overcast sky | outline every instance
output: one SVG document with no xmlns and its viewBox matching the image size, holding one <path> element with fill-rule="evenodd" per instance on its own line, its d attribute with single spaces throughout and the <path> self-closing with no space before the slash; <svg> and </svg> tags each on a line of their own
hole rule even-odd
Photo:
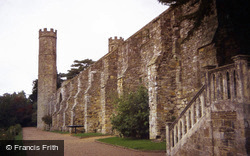
<svg viewBox="0 0 250 156">
<path fill-rule="evenodd" d="M 74 60 L 82 60 L 87 58 L 97 60 L 108 52 L 108 38 L 116 36 L 126 39 L 167 9 L 167 6 L 159 4 L 157 0 L 0 0 L 0 94 L 18 92 L 24 90 L 26 94 L 30 94 L 32 90 L 32 81 L 38 78 L 38 33 L 39 29 L 48 28 L 53 28 L 57 30 L 57 68 L 58 72 L 65 73 L 70 67 Z"/>
</svg>

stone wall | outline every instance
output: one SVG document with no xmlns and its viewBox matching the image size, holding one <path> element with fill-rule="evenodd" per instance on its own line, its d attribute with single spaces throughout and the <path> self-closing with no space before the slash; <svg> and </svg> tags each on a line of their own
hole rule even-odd
<svg viewBox="0 0 250 156">
<path fill-rule="evenodd" d="M 126 40 L 122 38 L 109 38 L 109 52 L 94 64 L 74 78 L 63 83 L 54 95 L 51 101 L 53 116 L 53 129 L 68 130 L 67 125 L 84 125 L 85 132 L 93 132 L 112 133 L 112 127 L 110 118 L 114 110 L 111 100 L 113 95 L 120 95 L 124 92 L 129 91 L 134 91 L 139 85 L 143 85 L 148 88 L 149 96 L 150 118 L 149 116 L 150 128 L 150 139 L 164 138 L 165 134 L 165 124 L 166 120 L 172 120 L 178 117 L 198 90 L 205 84 L 206 76 L 204 66 L 217 67 L 220 65 L 218 59 L 223 55 L 223 51 L 218 54 L 218 47 L 221 43 L 222 39 L 226 38 L 227 34 L 223 33 L 223 28 L 218 29 L 219 25 L 216 8 L 216 3 L 214 3 L 212 9 L 212 14 L 204 19 L 200 27 L 197 29 L 189 40 L 185 40 L 186 36 L 193 26 L 193 22 L 189 20 L 180 20 L 182 16 L 187 14 L 197 9 L 198 5 L 192 5 L 188 4 L 180 8 L 172 9 L 170 8 L 154 19 Z M 233 44 L 235 42 L 228 42 Z"/>
<path fill-rule="evenodd" d="M 89 68 L 79 74 L 77 78 L 71 79 L 68 85 L 70 89 L 66 89 L 66 85 L 61 87 L 68 93 L 63 95 L 69 97 L 63 97 L 64 101 L 56 104 L 63 108 L 62 111 L 54 111 L 57 112 L 65 112 L 57 116 L 63 116 L 64 122 L 61 126 L 78 123 L 85 126 L 85 131 L 96 131 L 110 134 L 111 130 L 110 117 L 113 111 L 113 107 L 111 103 L 109 94 L 116 94 L 120 95 L 125 91 L 134 91 L 139 85 L 143 85 L 148 88 L 149 92 L 150 122 L 150 138 L 153 139 L 165 135 L 165 120 L 177 117 L 181 110 L 185 107 L 186 103 L 196 90 L 200 88 L 201 84 L 200 79 L 202 76 L 200 73 L 202 66 L 199 64 L 205 64 L 216 65 L 216 58 L 213 46 L 210 45 L 217 27 L 216 13 L 205 20 L 207 20 L 197 32 L 193 38 L 185 42 L 181 42 L 189 30 L 192 26 L 192 22 L 188 21 L 178 21 L 179 17 L 195 8 L 189 8 L 185 6 L 184 8 L 172 10 L 172 9 L 167 10 L 126 40 L 117 37 L 109 39 L 109 53 L 94 64 Z M 75 106 L 78 106 L 81 113 L 75 110 Z M 198 61 L 199 57 L 203 59 L 201 63 Z M 208 55 L 203 51 L 211 51 Z M 75 116 L 78 114 L 79 118 Z"/>
</svg>

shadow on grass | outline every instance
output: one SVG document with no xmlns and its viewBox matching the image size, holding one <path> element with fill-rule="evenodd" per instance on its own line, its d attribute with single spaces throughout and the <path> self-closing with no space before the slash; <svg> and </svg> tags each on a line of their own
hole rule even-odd
<svg viewBox="0 0 250 156">
<path fill-rule="evenodd" d="M 118 146 L 126 147 L 127 148 L 139 150 L 152 151 L 165 151 L 166 149 L 166 142 L 152 142 L 151 140 L 141 139 L 122 138 L 116 137 L 109 137 L 111 138 L 98 139 L 97 141 L 101 142 Z"/>
<path fill-rule="evenodd" d="M 81 138 L 87 138 L 92 137 L 105 136 L 109 136 L 101 133 L 78 133 L 76 134 L 71 134 L 74 136 Z"/>
</svg>

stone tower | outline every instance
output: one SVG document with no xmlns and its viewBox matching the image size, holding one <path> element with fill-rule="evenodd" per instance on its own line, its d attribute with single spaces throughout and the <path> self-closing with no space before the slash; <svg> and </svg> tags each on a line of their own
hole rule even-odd
<svg viewBox="0 0 250 156">
<path fill-rule="evenodd" d="M 57 31 L 52 29 L 51 28 L 49 32 L 45 27 L 44 30 L 39 29 L 39 59 L 38 80 L 38 99 L 37 124 L 37 128 L 41 129 L 45 129 L 45 125 L 43 121 L 42 122 L 42 117 L 46 115 L 51 114 L 51 108 L 48 104 L 49 99 L 53 93 L 56 93 L 57 85 L 57 77 L 56 56 L 56 47 Z"/>
<path fill-rule="evenodd" d="M 114 40 L 111 36 L 109 39 L 109 52 L 112 52 L 113 51 L 121 45 L 124 41 L 125 40 L 121 37 L 118 39 L 116 35 L 114 38 Z"/>
</svg>

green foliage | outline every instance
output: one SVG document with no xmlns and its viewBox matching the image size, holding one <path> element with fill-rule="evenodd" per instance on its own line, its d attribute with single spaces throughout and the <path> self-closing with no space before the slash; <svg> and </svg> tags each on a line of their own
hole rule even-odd
<svg viewBox="0 0 250 156">
<path fill-rule="evenodd" d="M 15 124 L 17 125 L 11 126 L 7 129 L 6 130 L 2 128 L 1 130 L 0 128 L 0 140 L 18 140 L 16 139 L 20 140 L 22 135 L 22 129 L 20 124 Z"/>
<path fill-rule="evenodd" d="M 67 71 L 69 72 L 67 73 L 61 73 L 59 74 L 61 78 L 62 77 L 66 77 L 68 81 L 70 79 L 71 79 L 77 75 L 82 71 L 89 67 L 92 64 L 96 62 L 91 59 L 86 59 L 84 60 L 78 61 L 80 60 L 75 60 L 73 65 L 71 65 L 71 69 Z"/>
<path fill-rule="evenodd" d="M 52 116 L 50 115 L 44 115 L 46 116 L 42 117 L 42 121 L 49 126 L 52 124 Z"/>
<path fill-rule="evenodd" d="M 160 143 L 153 142 L 149 140 L 142 140 L 127 138 L 111 137 L 112 138 L 98 139 L 98 141 L 110 144 L 115 145 L 121 146 L 133 149 L 146 150 L 150 150 L 165 151 L 166 149 L 166 142 L 158 142 Z"/>
<path fill-rule="evenodd" d="M 148 138 L 149 136 L 149 112 L 148 95 L 147 88 L 140 86 L 136 92 L 126 93 L 121 97 L 115 100 L 115 104 L 116 114 L 114 114 L 111 118 L 111 122 L 113 126 L 113 129 L 117 130 L 120 134 L 120 135 L 125 137 L 144 138 Z"/>
<path fill-rule="evenodd" d="M 30 103 L 34 103 L 37 102 L 37 98 L 38 88 L 38 79 L 34 80 L 33 83 L 32 93 L 29 97 L 29 100 L 32 102 Z"/>
<path fill-rule="evenodd" d="M 13 135 L 18 135 L 19 133 L 20 131 L 21 133 L 22 128 L 20 124 L 16 124 L 15 126 L 10 126 L 8 129 L 9 132 Z"/>
<path fill-rule="evenodd" d="M 2 96 L 0 96 L 0 128 L 2 128 L 6 129 L 11 126 L 16 124 L 20 124 L 23 126 L 31 126 L 32 124 L 32 114 L 33 108 L 32 110 L 32 105 L 29 99 L 27 99 L 25 94 L 22 90 L 22 92 L 10 94 L 7 94 L 7 93 Z"/>
<path fill-rule="evenodd" d="M 29 97 L 28 99 L 29 99 L 32 105 L 32 110 L 31 121 L 33 126 L 36 126 L 37 122 L 37 104 L 38 88 L 38 79 L 34 80 L 33 83 L 32 93 Z"/>
</svg>

